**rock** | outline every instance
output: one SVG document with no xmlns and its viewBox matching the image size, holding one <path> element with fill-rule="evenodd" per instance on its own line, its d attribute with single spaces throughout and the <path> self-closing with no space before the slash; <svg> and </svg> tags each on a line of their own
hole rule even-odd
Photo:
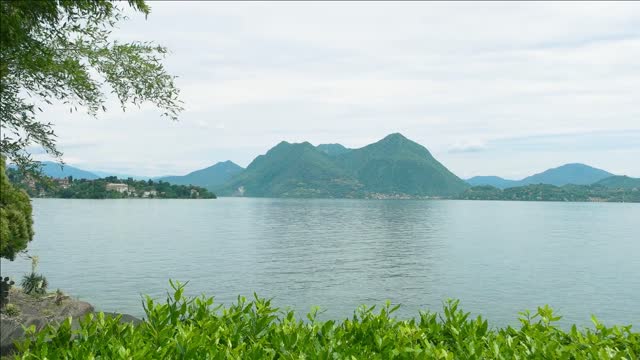
<svg viewBox="0 0 640 360">
<path fill-rule="evenodd" d="M 24 332 L 21 323 L 15 319 L 9 318 L 4 316 L 0 316 L 0 355 L 5 355 L 11 352 L 14 348 L 13 340 L 23 338 Z"/>
<path fill-rule="evenodd" d="M 23 327 L 35 326 L 36 330 L 41 330 L 48 324 L 58 324 L 70 317 L 72 318 L 72 329 L 79 329 L 79 320 L 84 318 L 88 313 L 94 313 L 94 308 L 91 304 L 64 296 L 59 304 L 55 303 L 56 295 L 48 295 L 37 297 L 27 295 L 15 289 L 11 291 L 9 301 L 20 309 L 20 315 L 14 317 L 10 317 L 3 313 L 0 313 L 0 355 L 6 355 L 12 353 L 15 349 L 15 341 L 19 342 L 24 340 L 24 332 Z M 121 314 L 120 323 L 132 323 L 137 326 L 142 320 L 127 314 L 112 313 L 106 312 L 106 317 L 115 317 Z"/>
<path fill-rule="evenodd" d="M 24 340 L 24 332 L 23 327 L 35 326 L 37 330 L 41 330 L 48 324 L 58 324 L 72 316 L 74 328 L 78 327 L 78 319 L 82 319 L 85 315 L 94 311 L 93 306 L 89 303 L 69 298 L 63 299 L 59 305 L 55 303 L 55 295 L 48 295 L 36 297 L 25 294 L 20 291 L 11 291 L 9 302 L 20 308 L 20 315 L 14 317 L 10 317 L 5 314 L 0 314 L 0 355 L 5 355 L 12 352 L 15 348 L 14 342 Z"/>
</svg>

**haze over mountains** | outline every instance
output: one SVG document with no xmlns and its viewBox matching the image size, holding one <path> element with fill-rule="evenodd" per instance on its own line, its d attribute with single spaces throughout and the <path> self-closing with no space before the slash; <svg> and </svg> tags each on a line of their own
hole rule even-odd
<svg viewBox="0 0 640 360">
<path fill-rule="evenodd" d="M 606 171 L 583 164 L 575 163 L 563 165 L 540 173 L 532 175 L 521 180 L 510 180 L 495 176 L 478 176 L 467 179 L 468 183 L 474 186 L 487 185 L 493 186 L 501 189 L 536 184 L 548 184 L 557 186 L 561 186 L 569 184 L 582 185 L 589 185 L 614 175 Z"/>
<path fill-rule="evenodd" d="M 90 171 L 83 170 L 79 168 L 66 164 L 62 166 L 58 163 L 49 161 L 42 161 L 41 164 L 41 172 L 43 175 L 55 178 L 62 178 L 71 176 L 75 179 L 81 179 L 94 180 L 102 177 Z M 10 168 L 15 168 L 15 165 L 9 165 Z"/>
<path fill-rule="evenodd" d="M 168 176 L 152 178 L 178 185 L 194 185 L 204 187 L 222 196 L 356 198 L 412 198 L 447 197 L 461 193 L 471 186 L 488 185 L 502 189 L 537 184 L 546 184 L 561 186 L 569 184 L 582 185 L 596 184 L 613 188 L 639 188 L 640 179 L 623 176 L 616 176 L 606 171 L 582 164 L 567 164 L 518 180 L 510 180 L 495 176 L 476 176 L 465 181 L 459 178 L 434 158 L 425 147 L 410 140 L 396 132 L 377 142 L 358 149 L 349 149 L 340 144 L 323 144 L 315 146 L 307 142 L 299 143 L 281 142 L 264 154 L 257 157 L 244 169 L 231 161 L 226 161 L 180 176 Z M 95 179 L 106 173 L 89 172 L 66 164 L 62 170 L 57 163 L 43 162 L 43 174 L 54 177 L 72 176 L 77 179 Z"/>
<path fill-rule="evenodd" d="M 48 161 L 41 161 L 41 173 L 47 176 L 55 178 L 60 178 L 72 176 L 75 179 L 80 179 L 93 180 L 110 176 L 114 176 L 125 179 L 130 177 L 136 180 L 147 180 L 151 178 L 147 176 L 140 176 L 101 171 L 92 171 L 81 169 L 77 167 L 66 164 L 61 166 L 59 163 Z M 10 167 L 14 167 L 11 164 Z"/>
</svg>

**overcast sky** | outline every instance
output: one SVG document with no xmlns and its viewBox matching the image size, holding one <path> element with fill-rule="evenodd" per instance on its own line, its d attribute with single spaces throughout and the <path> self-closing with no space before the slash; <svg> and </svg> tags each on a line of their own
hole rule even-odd
<svg viewBox="0 0 640 360">
<path fill-rule="evenodd" d="M 185 173 L 228 159 L 244 166 L 282 140 L 292 142 L 339 143 L 356 149 L 397 131 L 428 148 L 437 159 L 459 176 L 490 175 L 518 178 L 569 162 L 581 162 L 616 173 L 640 177 L 640 3 L 382 3 L 344 2 L 290 3 L 151 2 L 152 12 L 147 19 L 137 13 L 121 25 L 116 37 L 129 40 L 152 40 L 171 49 L 165 65 L 175 75 L 186 109 L 177 123 L 163 118 L 152 107 L 132 108 L 123 113 L 115 103 L 96 119 L 55 106 L 48 109 L 42 119 L 54 121 L 66 163 L 86 169 L 150 176 Z"/>
</svg>

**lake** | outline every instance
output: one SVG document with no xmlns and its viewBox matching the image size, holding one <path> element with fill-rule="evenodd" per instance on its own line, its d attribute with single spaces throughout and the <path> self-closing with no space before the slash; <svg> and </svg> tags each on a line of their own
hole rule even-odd
<svg viewBox="0 0 640 360">
<path fill-rule="evenodd" d="M 549 304 L 564 317 L 561 324 L 589 325 L 592 313 L 608 324 L 640 324 L 640 205 L 615 203 L 365 200 L 310 200 L 223 198 L 216 200 L 85 200 L 33 199 L 36 236 L 29 246 L 29 252 L 40 257 L 39 271 L 47 276 L 51 290 L 59 288 L 106 311 L 117 311 L 142 316 L 141 293 L 162 299 L 169 288 L 168 279 L 190 281 L 186 293 L 214 295 L 217 302 L 230 303 L 239 295 L 272 297 L 278 307 L 290 307 L 303 315 L 315 304 L 325 310 L 323 318 L 348 318 L 359 304 L 402 304 L 397 316 L 405 318 L 417 315 L 419 309 L 440 311 L 445 298 L 459 298 L 463 309 L 488 318 L 492 327 L 517 323 L 518 312 Z M 2 261 L 2 274 L 17 279 L 30 270 L 30 259 L 20 258 L 13 262 Z"/>
</svg>

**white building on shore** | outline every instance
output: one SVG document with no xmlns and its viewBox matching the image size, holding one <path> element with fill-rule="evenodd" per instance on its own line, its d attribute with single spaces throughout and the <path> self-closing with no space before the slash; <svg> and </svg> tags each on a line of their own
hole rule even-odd
<svg viewBox="0 0 640 360">
<path fill-rule="evenodd" d="M 117 183 L 107 183 L 106 186 L 106 190 L 109 191 L 116 191 L 122 193 L 128 192 L 129 190 L 129 188 L 127 184 Z"/>
<path fill-rule="evenodd" d="M 144 191 L 142 195 L 143 198 L 156 197 L 158 195 L 156 190 L 151 190 L 149 191 Z"/>
</svg>

